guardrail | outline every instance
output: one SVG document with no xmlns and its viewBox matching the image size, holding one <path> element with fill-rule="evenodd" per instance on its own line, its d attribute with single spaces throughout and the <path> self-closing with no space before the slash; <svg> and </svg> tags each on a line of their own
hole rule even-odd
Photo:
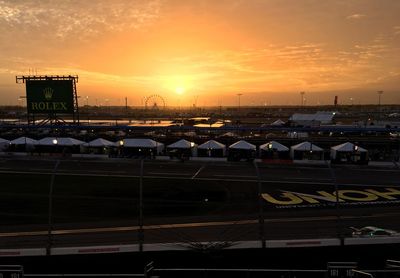
<svg viewBox="0 0 400 278">
<path fill-rule="evenodd" d="M 166 277 L 195 277 L 219 277 L 222 275 L 225 277 L 230 274 L 235 274 L 235 277 L 251 277 L 264 277 L 268 274 L 268 277 L 291 278 L 305 277 L 310 278 L 337 278 L 370 277 L 374 278 L 383 277 L 387 278 L 394 277 L 399 277 L 400 273 L 400 269 L 389 269 L 371 270 L 357 269 L 357 262 L 327 262 L 327 269 L 274 269 L 266 268 L 262 269 L 248 268 L 156 268 L 153 261 L 145 265 L 143 273 L 55 273 L 45 274 L 37 273 L 33 274 L 25 273 L 22 265 L 0 265 L 0 276 L 6 278 L 41 277 L 69 277 L 73 278 L 86 277 L 141 277 L 145 278 Z M 398 263 L 398 261 L 388 260 L 388 262 L 393 262 Z"/>
<path fill-rule="evenodd" d="M 296 278 L 333 278 L 337 277 L 346 278 L 354 278 L 358 277 L 363 278 L 367 277 L 378 278 L 399 278 L 400 271 L 388 270 L 360 270 L 352 269 L 346 276 L 330 276 L 328 270 L 319 269 L 315 270 L 307 269 L 232 269 L 190 268 L 181 268 L 161 269 L 154 268 L 150 276 L 145 276 L 145 274 L 135 274 L 131 273 L 119 274 L 50 274 L 26 274 L 22 277 L 46 277 L 50 278 L 67 277 L 75 278 L 100 277 L 142 277 L 146 278 L 165 277 L 216 277 L 228 277 L 233 274 L 237 277 L 245 277 Z"/>
</svg>

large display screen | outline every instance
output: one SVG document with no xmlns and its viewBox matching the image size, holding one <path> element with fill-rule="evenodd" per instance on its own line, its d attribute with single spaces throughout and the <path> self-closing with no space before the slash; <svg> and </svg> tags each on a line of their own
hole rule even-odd
<svg viewBox="0 0 400 278">
<path fill-rule="evenodd" d="M 26 87 L 27 105 L 28 113 L 55 114 L 71 114 L 74 112 L 73 91 L 73 80 L 26 80 Z"/>
</svg>

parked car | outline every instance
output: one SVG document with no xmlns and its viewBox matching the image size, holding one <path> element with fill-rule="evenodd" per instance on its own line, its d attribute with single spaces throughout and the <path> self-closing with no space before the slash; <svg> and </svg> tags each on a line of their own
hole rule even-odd
<svg viewBox="0 0 400 278">
<path fill-rule="evenodd" d="M 385 237 L 396 236 L 400 236 L 400 233 L 396 231 L 388 229 L 378 228 L 380 227 L 369 226 L 368 226 L 360 228 L 351 227 L 349 228 L 353 230 L 352 235 L 354 237 Z"/>
</svg>

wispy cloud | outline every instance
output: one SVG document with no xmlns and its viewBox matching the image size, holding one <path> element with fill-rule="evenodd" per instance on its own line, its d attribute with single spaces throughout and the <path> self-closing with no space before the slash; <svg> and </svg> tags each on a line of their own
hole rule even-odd
<svg viewBox="0 0 400 278">
<path fill-rule="evenodd" d="M 400 26 L 395 26 L 393 27 L 394 31 L 394 35 L 400 35 Z"/>
<path fill-rule="evenodd" d="M 356 20 L 361 19 L 366 17 L 366 15 L 362 14 L 353 14 L 346 17 L 348 20 Z"/>
<path fill-rule="evenodd" d="M 161 5 L 160 0 L 141 0 L 137 1 L 119 0 L 107 1 L 103 0 L 95 1 L 42 1 L 36 0 L 18 1 L 4 0 L 0 2 L 0 27 L 6 25 L 7 29 L 14 29 L 20 32 L 29 31 L 35 28 L 42 29 L 47 33 L 55 34 L 60 39 L 68 39 L 73 36 L 76 39 L 83 39 L 95 36 L 102 32 L 114 31 L 118 31 L 141 28 L 149 24 L 158 17 Z"/>
</svg>

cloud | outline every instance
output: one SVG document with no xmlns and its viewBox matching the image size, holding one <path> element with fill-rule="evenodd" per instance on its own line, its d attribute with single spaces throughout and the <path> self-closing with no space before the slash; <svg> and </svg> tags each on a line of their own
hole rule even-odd
<svg viewBox="0 0 400 278">
<path fill-rule="evenodd" d="M 58 38 L 64 40 L 72 37 L 83 39 L 89 38 L 100 34 L 103 32 L 116 32 L 133 29 L 139 29 L 149 24 L 154 20 L 158 18 L 161 6 L 161 0 L 151 0 L 147 1 L 143 0 L 134 1 L 122 0 L 113 0 L 111 6 L 109 1 L 104 0 L 94 1 L 44 1 L 34 0 L 20 1 L 0 0 L 0 29 L 8 30 L 31 33 L 34 30 L 55 34 Z"/>
<path fill-rule="evenodd" d="M 394 35 L 397 35 L 395 36 L 400 35 L 400 26 L 395 26 L 393 27 L 394 33 Z"/>
<path fill-rule="evenodd" d="M 366 17 L 366 15 L 362 14 L 352 14 L 354 15 L 350 15 L 346 17 L 348 20 L 356 20 L 361 19 Z"/>
</svg>

